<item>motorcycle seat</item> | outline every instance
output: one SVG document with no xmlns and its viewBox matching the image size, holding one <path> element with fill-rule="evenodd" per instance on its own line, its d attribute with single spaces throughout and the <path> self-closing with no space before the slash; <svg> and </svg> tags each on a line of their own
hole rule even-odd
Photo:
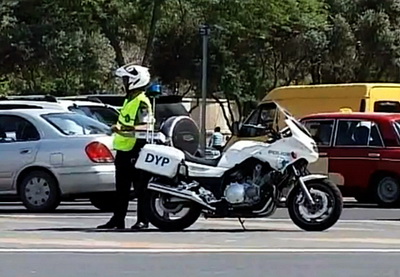
<svg viewBox="0 0 400 277">
<path fill-rule="evenodd" d="M 219 157 L 215 159 L 207 159 L 203 157 L 197 157 L 185 151 L 184 152 L 185 156 L 185 160 L 189 162 L 195 163 L 208 166 L 216 167 L 218 164 L 222 155 Z"/>
</svg>

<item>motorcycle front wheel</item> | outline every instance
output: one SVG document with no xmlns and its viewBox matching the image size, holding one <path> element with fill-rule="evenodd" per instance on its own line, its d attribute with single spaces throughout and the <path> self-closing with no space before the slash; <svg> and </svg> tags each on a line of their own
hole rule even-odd
<svg viewBox="0 0 400 277">
<path fill-rule="evenodd" d="M 146 198 L 146 211 L 149 222 L 162 231 L 181 231 L 189 227 L 195 223 L 201 214 L 202 209 L 201 206 L 194 202 L 184 200 L 180 201 L 175 197 L 159 192 L 148 190 Z"/>
<path fill-rule="evenodd" d="M 303 191 L 300 186 L 296 186 L 290 193 L 287 201 L 287 205 L 290 217 L 295 224 L 300 228 L 306 231 L 323 231 L 333 226 L 339 219 L 341 215 L 343 207 L 343 199 L 339 189 L 338 189 L 336 185 L 327 179 L 323 180 L 315 180 L 305 183 L 314 201 L 312 205 L 307 199 Z"/>
</svg>

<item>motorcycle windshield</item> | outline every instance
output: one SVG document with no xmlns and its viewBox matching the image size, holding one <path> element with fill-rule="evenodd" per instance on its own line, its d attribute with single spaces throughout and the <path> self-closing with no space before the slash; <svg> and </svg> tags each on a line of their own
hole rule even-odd
<svg viewBox="0 0 400 277">
<path fill-rule="evenodd" d="M 279 105 L 280 104 L 275 103 L 279 114 L 283 115 L 282 119 L 284 119 L 282 121 L 286 123 L 287 119 L 288 120 L 294 124 L 297 128 L 298 130 L 308 137 L 312 138 L 312 136 L 311 134 L 304 125 L 295 118 L 285 109 Z M 286 132 L 289 129 L 287 125 L 283 130 L 282 128 L 282 132 Z M 281 116 L 278 116 L 278 119 L 276 125 L 278 128 L 280 124 L 281 125 L 279 122 L 280 121 L 279 117 Z"/>
</svg>

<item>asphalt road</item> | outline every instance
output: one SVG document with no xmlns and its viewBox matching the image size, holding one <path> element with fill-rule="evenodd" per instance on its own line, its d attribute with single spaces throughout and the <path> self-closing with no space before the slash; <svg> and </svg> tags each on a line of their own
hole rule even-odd
<svg viewBox="0 0 400 277">
<path fill-rule="evenodd" d="M 48 277 L 52 276 L 63 277 L 97 277 L 101 276 L 136 277 L 164 276 L 171 277 L 188 276 L 192 277 L 205 276 L 227 276 L 232 277 L 255 276 L 264 276 L 285 277 L 289 276 L 308 277 L 336 277 L 340 276 L 359 277 L 373 276 L 378 277 L 399 276 L 400 272 L 398 265 L 400 254 L 276 254 L 272 253 L 244 254 L 131 254 L 124 253 L 114 254 L 78 254 L 74 253 L 68 254 L 45 254 L 41 253 L 31 254 L 16 254 L 0 255 L 1 266 L 0 273 L 2 277 L 27 277 L 33 276 Z"/>
<path fill-rule="evenodd" d="M 247 276 L 352 276 L 399 276 L 400 270 L 398 263 L 400 256 L 400 209 L 381 209 L 371 206 L 362 206 L 351 203 L 347 203 L 341 219 L 334 227 L 324 232 L 305 232 L 296 227 L 289 218 L 285 209 L 279 209 L 271 219 L 253 219 L 245 221 L 246 231 L 242 229 L 238 221 L 233 219 L 217 220 L 209 220 L 201 219 L 189 229 L 183 232 L 163 233 L 154 228 L 139 232 L 128 229 L 123 231 L 101 231 L 93 228 L 107 221 L 111 214 L 98 212 L 95 208 L 83 203 L 71 203 L 62 206 L 53 214 L 29 214 L 22 206 L 0 203 L 0 277 L 16 276 L 67 277 L 114 276 Z M 131 205 L 127 223 L 128 227 L 135 222 L 135 205 Z"/>
</svg>

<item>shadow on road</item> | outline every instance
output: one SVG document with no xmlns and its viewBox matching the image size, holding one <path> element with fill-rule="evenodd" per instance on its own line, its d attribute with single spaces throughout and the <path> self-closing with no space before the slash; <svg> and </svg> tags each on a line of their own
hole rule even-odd
<svg viewBox="0 0 400 277">
<path fill-rule="evenodd" d="M 74 232 L 97 233 L 232 233 L 255 232 L 284 232 L 291 233 L 304 232 L 301 230 L 292 230 L 270 229 L 248 229 L 244 230 L 239 228 L 237 229 L 192 229 L 180 231 L 172 232 L 164 232 L 157 229 L 137 230 L 128 229 L 118 230 L 106 230 L 91 228 L 37 228 L 33 229 L 14 229 L 11 231 L 24 232 L 44 231 L 57 232 Z"/>
<path fill-rule="evenodd" d="M 400 218 L 379 218 L 374 220 L 378 221 L 395 221 L 400 222 Z"/>
<path fill-rule="evenodd" d="M 60 214 L 109 214 L 112 212 L 106 212 L 91 208 L 88 208 L 83 206 L 79 206 L 79 208 L 61 207 L 56 210 L 52 212 L 41 213 L 33 212 L 28 211 L 22 207 L 21 208 L 13 206 L 12 208 L 0 204 L 0 215 L 3 214 L 39 214 L 43 215 Z M 345 203 L 344 206 L 345 209 L 380 209 L 384 210 L 399 209 L 400 207 L 394 208 L 378 207 L 378 205 L 372 204 Z M 136 208 L 130 208 L 128 213 L 136 212 Z M 280 209 L 287 209 L 284 207 L 280 207 Z"/>
<path fill-rule="evenodd" d="M 89 204 L 81 203 L 69 203 L 65 205 L 60 205 L 55 211 L 43 213 L 31 212 L 25 209 L 22 204 L 12 203 L 0 203 L 0 215 L 12 214 L 41 215 L 49 215 L 56 214 L 54 215 L 67 214 L 71 215 L 88 214 L 111 214 L 111 212 L 100 211 Z M 379 210 L 393 210 L 400 209 L 400 207 L 394 208 L 380 207 L 376 204 L 366 204 L 354 202 L 344 202 L 344 209 L 363 209 L 368 210 L 372 209 Z M 136 206 L 132 201 L 128 213 L 136 213 Z M 284 206 L 277 209 L 286 209 Z"/>
<path fill-rule="evenodd" d="M 38 215 L 38 214 L 42 215 L 61 214 L 102 214 L 107 213 L 97 210 L 86 210 L 68 209 L 64 209 L 56 210 L 50 213 L 49 212 L 43 213 L 34 212 L 30 212 L 26 210 L 16 209 L 1 209 L 0 207 L 0 215 L 5 214 L 25 214 L 29 215 L 31 214 Z"/>
<path fill-rule="evenodd" d="M 373 209 L 390 210 L 399 209 L 400 207 L 383 207 L 379 206 L 376 204 L 372 204 L 354 203 L 345 203 L 344 206 L 345 209 L 349 209 L 356 208 L 361 209 L 359 208 L 366 209 Z"/>
</svg>

